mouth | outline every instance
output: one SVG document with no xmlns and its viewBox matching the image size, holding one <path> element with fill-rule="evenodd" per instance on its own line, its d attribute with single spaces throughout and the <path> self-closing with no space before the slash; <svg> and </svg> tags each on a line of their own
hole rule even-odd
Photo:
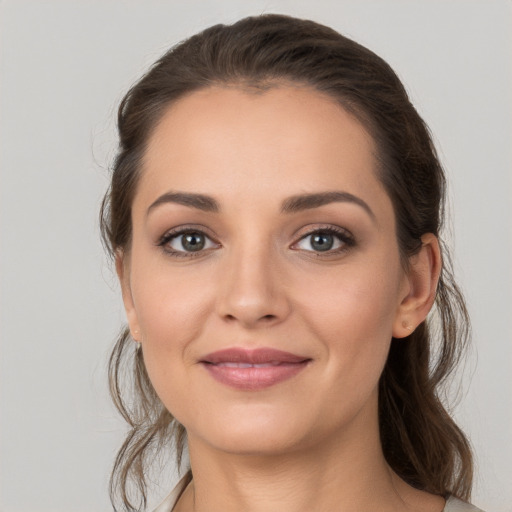
<svg viewBox="0 0 512 512">
<path fill-rule="evenodd" d="M 237 389 L 251 391 L 260 390 L 290 379 L 307 367 L 312 359 L 300 355 L 269 348 L 248 349 L 238 348 L 231 348 L 209 354 L 199 361 L 214 379 L 226 385 Z"/>
</svg>

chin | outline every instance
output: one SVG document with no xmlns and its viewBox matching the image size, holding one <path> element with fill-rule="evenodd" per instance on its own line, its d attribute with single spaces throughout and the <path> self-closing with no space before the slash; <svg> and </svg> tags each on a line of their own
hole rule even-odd
<svg viewBox="0 0 512 512">
<path fill-rule="evenodd" d="M 299 446 L 304 444 L 305 439 L 309 437 L 310 431 L 297 417 L 290 421 L 290 416 L 285 414 L 269 415 L 267 410 L 267 414 L 261 413 L 246 414 L 234 418 L 227 415 L 222 418 L 210 418 L 204 424 L 205 428 L 195 431 L 188 430 L 189 445 L 193 445 L 196 438 L 200 438 L 202 443 L 206 443 L 211 447 L 223 452 L 240 455 L 267 456 L 284 454 L 293 451 Z"/>
<path fill-rule="evenodd" d="M 234 432 L 227 435 L 224 433 L 210 440 L 210 445 L 217 450 L 226 453 L 234 455 L 256 456 L 267 457 L 284 455 L 296 451 L 297 447 L 301 446 L 300 442 L 295 440 L 289 436 L 277 435 L 268 435 L 268 433 L 256 432 Z"/>
</svg>

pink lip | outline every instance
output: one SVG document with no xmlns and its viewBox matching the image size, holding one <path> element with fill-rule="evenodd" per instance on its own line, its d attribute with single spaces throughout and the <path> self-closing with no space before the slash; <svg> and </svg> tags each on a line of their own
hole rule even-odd
<svg viewBox="0 0 512 512">
<path fill-rule="evenodd" d="M 209 354 L 202 358 L 200 362 L 217 381 L 232 387 L 243 390 L 258 390 L 263 389 L 288 379 L 294 376 L 307 366 L 311 359 L 306 357 L 270 348 L 247 349 L 239 348 L 230 348 Z"/>
</svg>

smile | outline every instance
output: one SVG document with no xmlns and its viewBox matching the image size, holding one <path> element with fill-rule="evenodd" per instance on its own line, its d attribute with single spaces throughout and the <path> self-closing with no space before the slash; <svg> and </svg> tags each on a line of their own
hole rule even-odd
<svg viewBox="0 0 512 512">
<path fill-rule="evenodd" d="M 200 363 L 216 381 L 234 388 L 249 391 L 254 391 L 263 389 L 292 378 L 306 368 L 311 359 L 298 355 L 269 348 L 262 348 L 249 350 L 241 348 L 231 348 L 209 354 L 201 359 Z"/>
</svg>

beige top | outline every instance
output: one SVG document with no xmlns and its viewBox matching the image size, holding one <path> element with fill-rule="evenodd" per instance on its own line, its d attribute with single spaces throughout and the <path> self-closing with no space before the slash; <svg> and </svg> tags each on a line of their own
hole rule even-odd
<svg viewBox="0 0 512 512">
<path fill-rule="evenodd" d="M 186 479 L 182 479 L 173 490 L 154 512 L 172 512 L 173 509 L 178 499 L 187 485 Z M 451 497 L 447 499 L 443 512 L 483 512 L 482 510 L 472 505 L 462 501 L 454 497 Z"/>
</svg>

